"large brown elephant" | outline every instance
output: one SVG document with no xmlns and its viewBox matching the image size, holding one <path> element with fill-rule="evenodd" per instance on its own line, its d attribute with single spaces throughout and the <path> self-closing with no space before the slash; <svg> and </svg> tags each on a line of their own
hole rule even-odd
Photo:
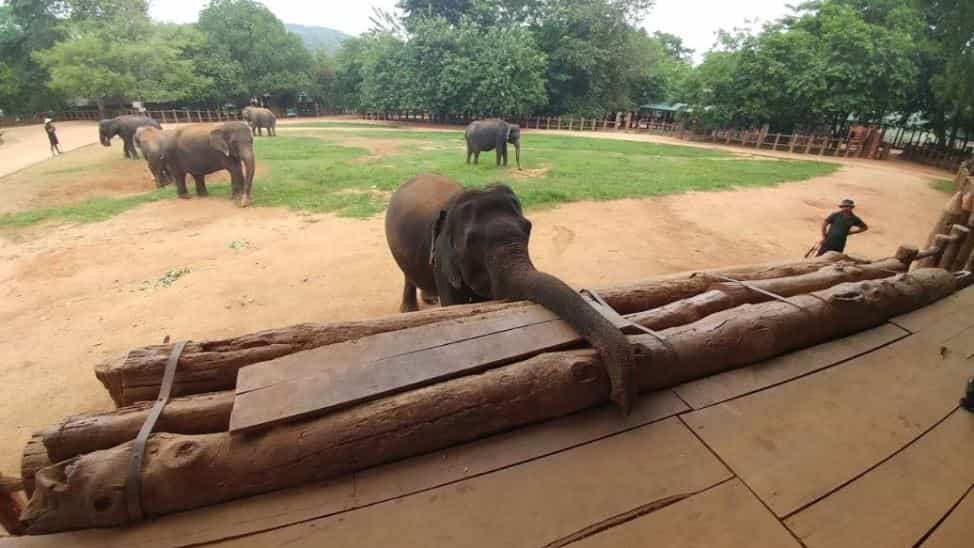
<svg viewBox="0 0 974 548">
<path fill-rule="evenodd" d="M 386 214 L 385 227 L 389 247 L 405 278 L 401 312 L 417 311 L 416 288 L 429 295 L 438 295 L 441 305 L 449 305 L 498 299 L 531 300 L 553 311 L 570 324 L 600 352 L 606 364 L 612 386 L 611 398 L 628 413 L 637 387 L 633 378 L 634 359 L 633 350 L 625 336 L 572 289 L 559 279 L 536 269 L 529 256 L 528 247 L 531 224 L 523 215 L 519 201 L 509 186 L 498 184 L 482 189 L 465 189 L 458 183 L 444 176 L 424 174 L 406 182 L 393 194 Z"/>
<path fill-rule="evenodd" d="M 244 120 L 248 122 L 252 130 L 254 136 L 263 135 L 262 128 L 266 128 L 269 136 L 276 136 L 276 117 L 270 109 L 262 107 L 248 106 L 243 109 L 241 115 Z"/>
<path fill-rule="evenodd" d="M 251 202 L 251 191 L 255 164 L 253 148 L 253 139 L 250 128 L 243 122 L 227 122 L 220 124 L 187 126 L 173 130 L 165 151 L 166 165 L 171 172 L 176 184 L 179 197 L 189 198 L 185 177 L 190 173 L 195 181 L 197 195 L 206 197 L 205 175 L 224 170 L 230 171 L 231 179 L 231 199 L 240 199 L 240 206 L 245 207 Z"/>
</svg>

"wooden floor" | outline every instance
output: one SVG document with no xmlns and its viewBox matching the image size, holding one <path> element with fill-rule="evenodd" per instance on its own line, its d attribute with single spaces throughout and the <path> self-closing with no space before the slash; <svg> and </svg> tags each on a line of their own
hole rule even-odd
<svg viewBox="0 0 974 548">
<path fill-rule="evenodd" d="M 862 334 L 642 397 L 630 418 L 622 418 L 609 406 L 356 474 L 327 484 L 294 489 L 166 517 L 134 527 L 0 541 L 0 546 L 178 546 L 216 543 L 223 546 L 356 547 L 510 546 L 653 547 L 921 546 L 971 548 L 974 544 L 974 415 L 958 407 L 966 379 L 974 374 L 974 288 Z"/>
</svg>

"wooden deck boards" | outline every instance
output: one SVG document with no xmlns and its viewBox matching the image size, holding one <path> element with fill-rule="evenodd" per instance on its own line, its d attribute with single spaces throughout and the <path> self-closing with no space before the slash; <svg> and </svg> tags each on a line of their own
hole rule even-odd
<svg viewBox="0 0 974 548">
<path fill-rule="evenodd" d="M 87 531 L 31 538 L 0 539 L 0 547 L 120 546 L 180 546 L 224 540 L 226 546 L 266 546 L 292 543 L 298 546 L 537 546 L 582 538 L 575 546 L 794 546 L 798 537 L 809 546 L 909 546 L 925 538 L 922 547 L 974 547 L 969 525 L 974 518 L 974 415 L 956 408 L 967 377 L 974 375 L 974 287 L 892 322 L 912 335 L 890 326 L 758 364 L 733 375 L 721 375 L 642 398 L 632 417 L 623 419 L 609 406 L 366 471 L 325 484 L 312 485 L 169 516 L 124 529 Z"/>
</svg>

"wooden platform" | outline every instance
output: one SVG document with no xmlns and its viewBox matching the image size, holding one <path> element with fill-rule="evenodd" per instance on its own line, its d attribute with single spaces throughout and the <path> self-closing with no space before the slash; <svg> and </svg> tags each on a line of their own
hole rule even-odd
<svg viewBox="0 0 974 548">
<path fill-rule="evenodd" d="M 609 406 L 369 470 L 331 482 L 283 491 L 166 517 L 129 528 L 0 540 L 0 548 L 80 546 L 182 546 L 189 545 L 318 547 L 547 546 L 610 547 L 647 546 L 700 547 L 877 546 L 972 547 L 974 540 L 969 524 L 974 515 L 974 415 L 957 407 L 967 378 L 974 374 L 974 287 L 941 302 L 892 321 L 877 329 L 643 397 L 630 417 L 622 418 Z"/>
</svg>

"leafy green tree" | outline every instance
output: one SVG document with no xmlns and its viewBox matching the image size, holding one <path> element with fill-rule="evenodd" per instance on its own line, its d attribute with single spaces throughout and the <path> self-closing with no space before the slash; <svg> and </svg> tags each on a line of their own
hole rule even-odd
<svg viewBox="0 0 974 548">
<path fill-rule="evenodd" d="M 335 110 L 338 104 L 335 60 L 323 49 L 318 49 L 314 55 L 314 63 L 310 75 L 311 82 L 310 91 L 310 96 L 323 109 L 327 111 Z"/>
<path fill-rule="evenodd" d="M 284 104 L 292 103 L 297 94 L 308 89 L 312 83 L 309 76 L 313 63 L 312 55 L 305 47 L 300 37 L 287 31 L 283 23 L 264 6 L 254 0 L 212 0 L 200 13 L 198 27 L 207 36 L 207 42 L 217 59 L 223 56 L 239 65 L 243 87 L 252 95 L 273 94 Z"/>
</svg>

